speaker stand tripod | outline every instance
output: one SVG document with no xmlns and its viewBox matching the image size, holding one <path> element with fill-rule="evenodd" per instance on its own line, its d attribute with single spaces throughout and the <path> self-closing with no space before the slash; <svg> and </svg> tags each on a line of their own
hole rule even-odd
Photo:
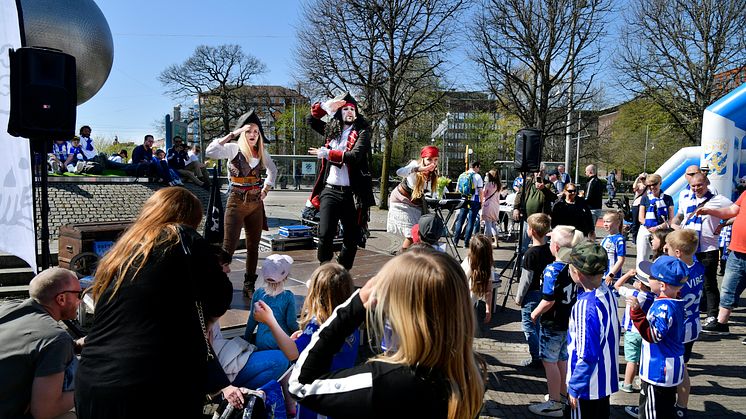
<svg viewBox="0 0 746 419">
<path fill-rule="evenodd" d="M 524 246 L 523 245 L 524 236 L 523 231 L 525 219 L 521 213 L 519 224 L 518 240 L 514 254 L 508 262 L 498 274 L 498 278 L 504 278 L 506 273 L 510 268 L 511 272 L 504 294 L 504 297 L 502 303 L 502 309 L 504 310 L 508 299 L 510 295 L 510 291 L 514 282 L 516 283 L 520 282 L 522 268 L 523 250 Z M 525 205 L 526 180 L 528 172 L 521 172 L 523 180 L 521 188 L 521 198 L 517 206 L 514 205 L 514 209 L 523 210 Z"/>
</svg>

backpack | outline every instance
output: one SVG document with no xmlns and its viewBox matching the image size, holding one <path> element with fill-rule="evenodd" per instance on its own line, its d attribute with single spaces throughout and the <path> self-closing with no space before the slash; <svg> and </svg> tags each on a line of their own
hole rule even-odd
<svg viewBox="0 0 746 419">
<path fill-rule="evenodd" d="M 457 192 L 467 197 L 471 197 L 475 192 L 473 178 L 474 172 L 463 172 L 459 177 L 457 181 Z"/>
<path fill-rule="evenodd" d="M 84 174 L 99 175 L 103 173 L 103 167 L 100 163 L 93 161 L 86 161 L 83 166 L 82 171 L 81 169 L 80 174 Z"/>
</svg>

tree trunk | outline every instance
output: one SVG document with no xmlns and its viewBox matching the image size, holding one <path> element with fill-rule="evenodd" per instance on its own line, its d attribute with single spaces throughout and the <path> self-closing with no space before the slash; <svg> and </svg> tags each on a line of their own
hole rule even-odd
<svg viewBox="0 0 746 419">
<path fill-rule="evenodd" d="M 380 197 L 379 209 L 388 209 L 388 176 L 391 159 L 393 144 L 393 139 L 395 131 L 393 128 L 394 124 L 392 121 L 387 121 L 384 142 L 384 151 L 381 171 L 380 184 L 380 192 L 379 199 Z"/>
</svg>

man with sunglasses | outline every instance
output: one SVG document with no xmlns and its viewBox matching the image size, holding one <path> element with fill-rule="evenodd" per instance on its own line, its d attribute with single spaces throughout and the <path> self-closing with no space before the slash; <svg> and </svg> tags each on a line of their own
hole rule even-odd
<svg viewBox="0 0 746 419">
<path fill-rule="evenodd" d="M 0 341 L 3 345 L 0 354 L 0 418 L 57 417 L 73 409 L 73 391 L 64 391 L 74 375 L 74 352 L 76 348 L 72 338 L 57 322 L 75 318 L 80 300 L 81 288 L 75 272 L 62 268 L 52 268 L 39 273 L 31 282 L 29 288 L 30 298 L 18 304 L 3 304 L 0 308 Z"/>
</svg>

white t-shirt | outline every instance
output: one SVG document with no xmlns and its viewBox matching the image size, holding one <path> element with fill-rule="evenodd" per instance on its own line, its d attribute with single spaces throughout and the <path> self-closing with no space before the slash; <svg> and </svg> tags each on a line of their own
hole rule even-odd
<svg viewBox="0 0 746 419">
<path fill-rule="evenodd" d="M 473 178 L 473 182 L 475 190 L 473 195 L 472 196 L 471 200 L 475 202 L 480 202 L 480 198 L 479 195 L 481 191 L 481 190 L 484 186 L 484 182 L 480 174 L 473 171 L 473 169 L 470 169 L 469 172 L 474 173 Z"/>
<path fill-rule="evenodd" d="M 188 160 L 186 163 L 187 165 L 193 162 L 199 162 L 199 156 L 194 153 L 194 152 L 190 150 L 188 153 Z"/>
<path fill-rule="evenodd" d="M 699 234 L 700 243 L 698 251 L 703 252 L 717 250 L 719 247 L 719 235 L 715 235 L 714 231 L 720 223 L 721 219 L 711 215 L 702 216 L 702 225 Z M 714 195 L 704 206 L 704 208 L 723 208 L 731 206 L 733 202 L 727 198 L 721 195 Z M 693 224 L 684 224 L 687 220 L 686 216 L 682 222 L 682 227 L 697 230 Z M 679 208 L 679 213 L 684 214 L 689 201 L 683 202 L 684 206 Z M 704 199 L 700 198 L 697 203 L 701 203 Z"/>
</svg>

